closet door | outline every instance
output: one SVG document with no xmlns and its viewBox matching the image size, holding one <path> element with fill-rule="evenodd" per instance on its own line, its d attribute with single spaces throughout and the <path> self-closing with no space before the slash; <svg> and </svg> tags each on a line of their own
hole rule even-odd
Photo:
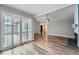
<svg viewBox="0 0 79 59">
<path fill-rule="evenodd" d="M 28 36 L 28 22 L 27 18 L 22 18 L 22 42 L 27 42 Z"/>
<path fill-rule="evenodd" d="M 3 31 L 4 37 L 3 35 L 4 39 L 2 39 L 2 47 L 5 48 L 11 46 L 12 46 L 12 25 L 13 27 L 12 22 L 12 17 L 8 15 L 4 15 L 3 18 Z"/>
</svg>

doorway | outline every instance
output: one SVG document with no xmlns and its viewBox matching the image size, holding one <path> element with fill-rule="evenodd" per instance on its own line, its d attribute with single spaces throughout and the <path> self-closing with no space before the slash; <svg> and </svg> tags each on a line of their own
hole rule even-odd
<svg viewBox="0 0 79 59">
<path fill-rule="evenodd" d="M 41 37 L 47 41 L 48 39 L 48 21 L 47 20 L 45 21 L 40 23 L 40 33 Z"/>
<path fill-rule="evenodd" d="M 41 23 L 40 28 L 40 33 L 42 37 L 43 29 L 43 25 Z"/>
</svg>

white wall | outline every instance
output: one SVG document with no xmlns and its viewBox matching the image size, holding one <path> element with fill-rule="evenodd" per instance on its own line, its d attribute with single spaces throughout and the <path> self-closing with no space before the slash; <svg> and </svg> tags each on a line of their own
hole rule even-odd
<svg viewBox="0 0 79 59">
<path fill-rule="evenodd" d="M 60 36 L 65 37 L 73 38 L 74 36 L 74 29 L 72 28 L 72 24 L 74 24 L 74 5 L 68 7 L 55 11 L 56 12 L 52 12 L 49 14 L 49 18 L 50 20 L 48 24 L 48 35 Z M 46 20 L 47 16 L 46 18 L 46 15 L 42 15 L 42 16 L 36 18 L 36 20 L 40 21 L 38 22 L 44 22 L 42 21 Z"/>
<path fill-rule="evenodd" d="M 54 35 L 55 36 L 69 37 L 69 38 L 73 38 L 74 37 L 74 31 L 72 27 L 72 24 L 74 24 L 74 16 L 72 15 L 72 17 L 70 16 L 68 17 L 67 15 L 66 17 L 62 17 L 62 18 L 53 18 L 52 16 L 51 21 L 50 22 L 48 22 L 48 35 Z M 39 27 L 39 23 L 36 22 L 34 24 L 35 25 L 35 30 L 34 30 L 35 33 L 38 33 L 40 30 L 39 30 L 40 27 Z M 59 19 L 58 21 L 57 19 Z M 56 19 L 56 20 L 55 19 Z M 61 20 L 60 20 L 61 19 Z M 42 22 L 42 21 L 41 21 Z"/>
<path fill-rule="evenodd" d="M 33 22 L 33 30 L 34 34 L 38 34 L 40 31 L 40 23 L 38 22 L 34 19 Z"/>
<path fill-rule="evenodd" d="M 48 27 L 48 35 L 60 36 L 65 37 L 73 38 L 74 30 L 72 29 L 72 25 L 74 21 L 74 19 L 72 18 L 68 19 L 65 19 L 57 21 L 51 20 L 53 21 L 49 22 Z"/>
</svg>

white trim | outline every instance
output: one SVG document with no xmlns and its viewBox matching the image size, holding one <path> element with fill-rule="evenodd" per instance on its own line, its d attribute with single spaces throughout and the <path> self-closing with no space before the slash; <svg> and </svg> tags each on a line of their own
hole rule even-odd
<svg viewBox="0 0 79 59">
<path fill-rule="evenodd" d="M 48 35 L 57 36 L 64 37 L 71 38 L 75 38 L 73 36 L 69 36 L 61 35 L 52 34 L 48 33 Z"/>
</svg>

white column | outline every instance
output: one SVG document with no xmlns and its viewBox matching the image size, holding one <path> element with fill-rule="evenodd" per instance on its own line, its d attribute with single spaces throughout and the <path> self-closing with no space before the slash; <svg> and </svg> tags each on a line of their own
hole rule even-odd
<svg viewBox="0 0 79 59">
<path fill-rule="evenodd" d="M 78 25 L 78 5 L 75 5 L 75 11 L 74 20 L 74 24 L 77 24 Z M 78 34 L 78 29 L 79 27 L 77 26 L 74 30 L 74 32 Z M 78 37 L 77 43 L 78 49 L 79 47 L 79 39 Z M 79 36 L 79 35 L 78 35 L 78 36 Z"/>
</svg>

